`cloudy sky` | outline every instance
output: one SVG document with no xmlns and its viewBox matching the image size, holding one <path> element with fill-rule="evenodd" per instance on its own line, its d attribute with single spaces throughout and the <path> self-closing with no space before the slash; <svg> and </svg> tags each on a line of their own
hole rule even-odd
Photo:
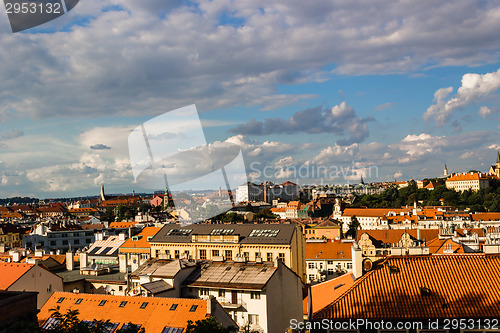
<svg viewBox="0 0 500 333">
<path fill-rule="evenodd" d="M 487 172 L 500 147 L 500 3 L 488 0 L 420 1 L 378 0 L 326 1 L 200 0 L 82 0 L 73 10 L 51 22 L 20 33 L 12 33 L 4 11 L 0 19 L 0 197 L 19 195 L 46 197 L 89 195 L 97 194 L 102 181 L 110 193 L 141 191 L 141 185 L 135 182 L 129 157 L 128 138 L 132 130 L 151 119 L 172 110 L 194 104 L 198 110 L 207 143 L 214 147 L 226 144 L 238 145 L 242 149 L 248 175 L 255 180 L 294 181 L 301 183 L 356 183 L 362 174 L 367 181 L 408 180 L 441 175 L 445 161 L 451 173 L 475 169 Z M 215 159 L 224 154 L 224 149 L 214 149 Z"/>
</svg>

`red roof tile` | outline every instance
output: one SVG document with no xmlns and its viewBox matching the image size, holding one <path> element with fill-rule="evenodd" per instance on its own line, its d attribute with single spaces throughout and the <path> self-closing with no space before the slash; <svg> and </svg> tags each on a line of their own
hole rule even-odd
<svg viewBox="0 0 500 333">
<path fill-rule="evenodd" d="M 5 290 L 7 289 L 22 276 L 27 272 L 34 266 L 33 264 L 15 263 L 8 263 L 0 262 L 0 290 Z"/>
</svg>

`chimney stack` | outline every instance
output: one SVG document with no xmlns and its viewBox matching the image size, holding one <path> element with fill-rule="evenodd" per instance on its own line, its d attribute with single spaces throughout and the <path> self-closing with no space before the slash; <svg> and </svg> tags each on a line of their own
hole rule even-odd
<svg viewBox="0 0 500 333">
<path fill-rule="evenodd" d="M 68 251 L 66 254 L 66 267 L 68 271 L 72 271 L 74 268 L 74 256 L 72 251 Z"/>
<path fill-rule="evenodd" d="M 356 279 L 362 276 L 362 250 L 356 245 L 355 245 L 351 247 L 352 251 L 353 270 L 352 272 L 355 278 Z"/>
</svg>

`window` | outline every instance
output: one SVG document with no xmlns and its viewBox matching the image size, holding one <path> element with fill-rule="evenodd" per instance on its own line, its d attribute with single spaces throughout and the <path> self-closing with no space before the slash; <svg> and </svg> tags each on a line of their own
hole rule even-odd
<svg viewBox="0 0 500 333">
<path fill-rule="evenodd" d="M 334 273 L 334 269 L 330 268 L 328 268 L 327 273 L 329 275 L 333 275 Z"/>
<path fill-rule="evenodd" d="M 279 253 L 278 256 L 279 260 L 284 261 L 285 259 L 285 253 Z"/>
<path fill-rule="evenodd" d="M 200 250 L 200 258 L 201 260 L 206 259 L 207 259 L 207 257 L 206 250 Z"/>
<path fill-rule="evenodd" d="M 267 261 L 273 261 L 273 254 L 271 253 L 267 253 Z"/>
<path fill-rule="evenodd" d="M 50 241 L 50 246 L 56 246 L 56 241 Z"/>
<path fill-rule="evenodd" d="M 347 269 L 352 269 L 352 263 L 347 263 Z"/>
<path fill-rule="evenodd" d="M 249 259 L 249 252 L 245 252 L 244 251 L 243 256 L 247 262 Z"/>
<path fill-rule="evenodd" d="M 259 323 L 259 315 L 255 314 L 249 314 L 248 317 L 248 321 L 250 325 L 258 325 Z"/>
<path fill-rule="evenodd" d="M 219 250 L 212 250 L 212 257 L 215 257 L 219 256 Z"/>
<path fill-rule="evenodd" d="M 184 251 L 185 258 L 188 258 L 189 260 L 189 256 L 190 252 L 187 250 Z"/>
<path fill-rule="evenodd" d="M 156 258 L 158 258 L 160 253 L 160 250 L 156 250 Z"/>
<path fill-rule="evenodd" d="M 52 287 L 50 283 L 47 288 L 47 292 L 49 293 L 52 292 Z"/>
<path fill-rule="evenodd" d="M 179 250 L 175 250 L 174 253 L 175 259 L 179 259 L 180 257 L 180 251 Z"/>
<path fill-rule="evenodd" d="M 76 245 L 79 245 L 80 241 L 79 243 L 79 239 L 76 239 L 72 242 Z"/>
<path fill-rule="evenodd" d="M 147 307 L 148 303 L 149 302 L 143 302 L 141 306 L 140 305 L 140 309 L 145 309 Z"/>
<path fill-rule="evenodd" d="M 228 260 L 232 260 L 232 250 L 225 250 L 225 259 Z"/>
<path fill-rule="evenodd" d="M 68 240 L 63 240 L 62 243 L 62 245 L 68 245 Z"/>
<path fill-rule="evenodd" d="M 62 297 L 58 299 L 57 303 L 62 303 L 65 298 L 63 297 Z"/>
<path fill-rule="evenodd" d="M 251 291 L 251 299 L 260 299 L 260 291 Z"/>
<path fill-rule="evenodd" d="M 119 306 L 120 307 L 124 307 L 127 303 L 127 301 L 122 301 Z"/>
<path fill-rule="evenodd" d="M 314 269 L 314 263 L 308 263 L 308 268 L 310 269 Z"/>
<path fill-rule="evenodd" d="M 225 297 L 225 290 L 223 289 L 219 289 L 218 293 L 219 297 Z"/>
<path fill-rule="evenodd" d="M 172 304 L 171 308 L 170 306 L 170 311 L 173 311 L 177 308 L 178 304 Z"/>
<path fill-rule="evenodd" d="M 80 304 L 83 300 L 84 299 L 81 298 L 77 299 L 78 300 L 74 303 L 76 304 Z"/>
<path fill-rule="evenodd" d="M 209 289 L 207 288 L 200 288 L 200 296 L 208 296 L 209 294 Z"/>
<path fill-rule="evenodd" d="M 256 260 L 257 258 L 261 258 L 261 253 L 259 252 L 255 252 L 255 256 Z"/>
<path fill-rule="evenodd" d="M 98 305 L 98 306 L 102 306 L 108 301 L 105 300 L 101 300 L 99 304 Z"/>
<path fill-rule="evenodd" d="M 315 279 L 315 275 L 314 274 L 310 274 L 309 277 L 309 281 L 314 281 Z"/>
<path fill-rule="evenodd" d="M 326 263 L 329 265 L 333 265 L 334 263 L 335 262 L 330 260 Z"/>
<path fill-rule="evenodd" d="M 195 312 L 198 306 L 199 305 L 192 305 L 189 311 L 191 312 Z"/>
</svg>

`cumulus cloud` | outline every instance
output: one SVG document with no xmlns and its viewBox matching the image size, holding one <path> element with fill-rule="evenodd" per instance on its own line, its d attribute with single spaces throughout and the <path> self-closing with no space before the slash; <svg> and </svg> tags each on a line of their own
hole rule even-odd
<svg viewBox="0 0 500 333">
<path fill-rule="evenodd" d="M 461 86 L 455 95 L 450 98 L 450 94 L 454 91 L 452 87 L 438 89 L 434 95 L 436 103 L 430 106 L 424 114 L 423 117 L 425 121 L 434 120 L 437 126 L 441 127 L 445 125 L 456 110 L 460 109 L 472 104 L 477 103 L 483 100 L 487 97 L 495 93 L 500 87 L 500 69 L 495 72 L 480 74 L 470 73 L 463 75 Z M 490 112 L 487 107 L 482 107 L 478 113 L 485 118 Z"/>
<path fill-rule="evenodd" d="M 321 107 L 317 107 L 300 111 L 296 113 L 288 119 L 276 118 L 268 118 L 263 121 L 259 121 L 252 119 L 248 122 L 230 130 L 232 133 L 248 135 L 290 134 L 304 133 L 314 134 L 321 133 L 334 133 L 340 135 L 349 134 L 348 138 L 339 139 L 337 143 L 344 146 L 354 143 L 363 141 L 369 134 L 367 122 L 373 121 L 373 118 L 359 118 L 352 107 L 343 102 L 333 107 L 329 110 Z"/>
<path fill-rule="evenodd" d="M 483 106 L 479 109 L 478 114 L 484 119 L 488 116 L 492 114 L 492 113 L 491 109 L 485 106 Z"/>
</svg>

